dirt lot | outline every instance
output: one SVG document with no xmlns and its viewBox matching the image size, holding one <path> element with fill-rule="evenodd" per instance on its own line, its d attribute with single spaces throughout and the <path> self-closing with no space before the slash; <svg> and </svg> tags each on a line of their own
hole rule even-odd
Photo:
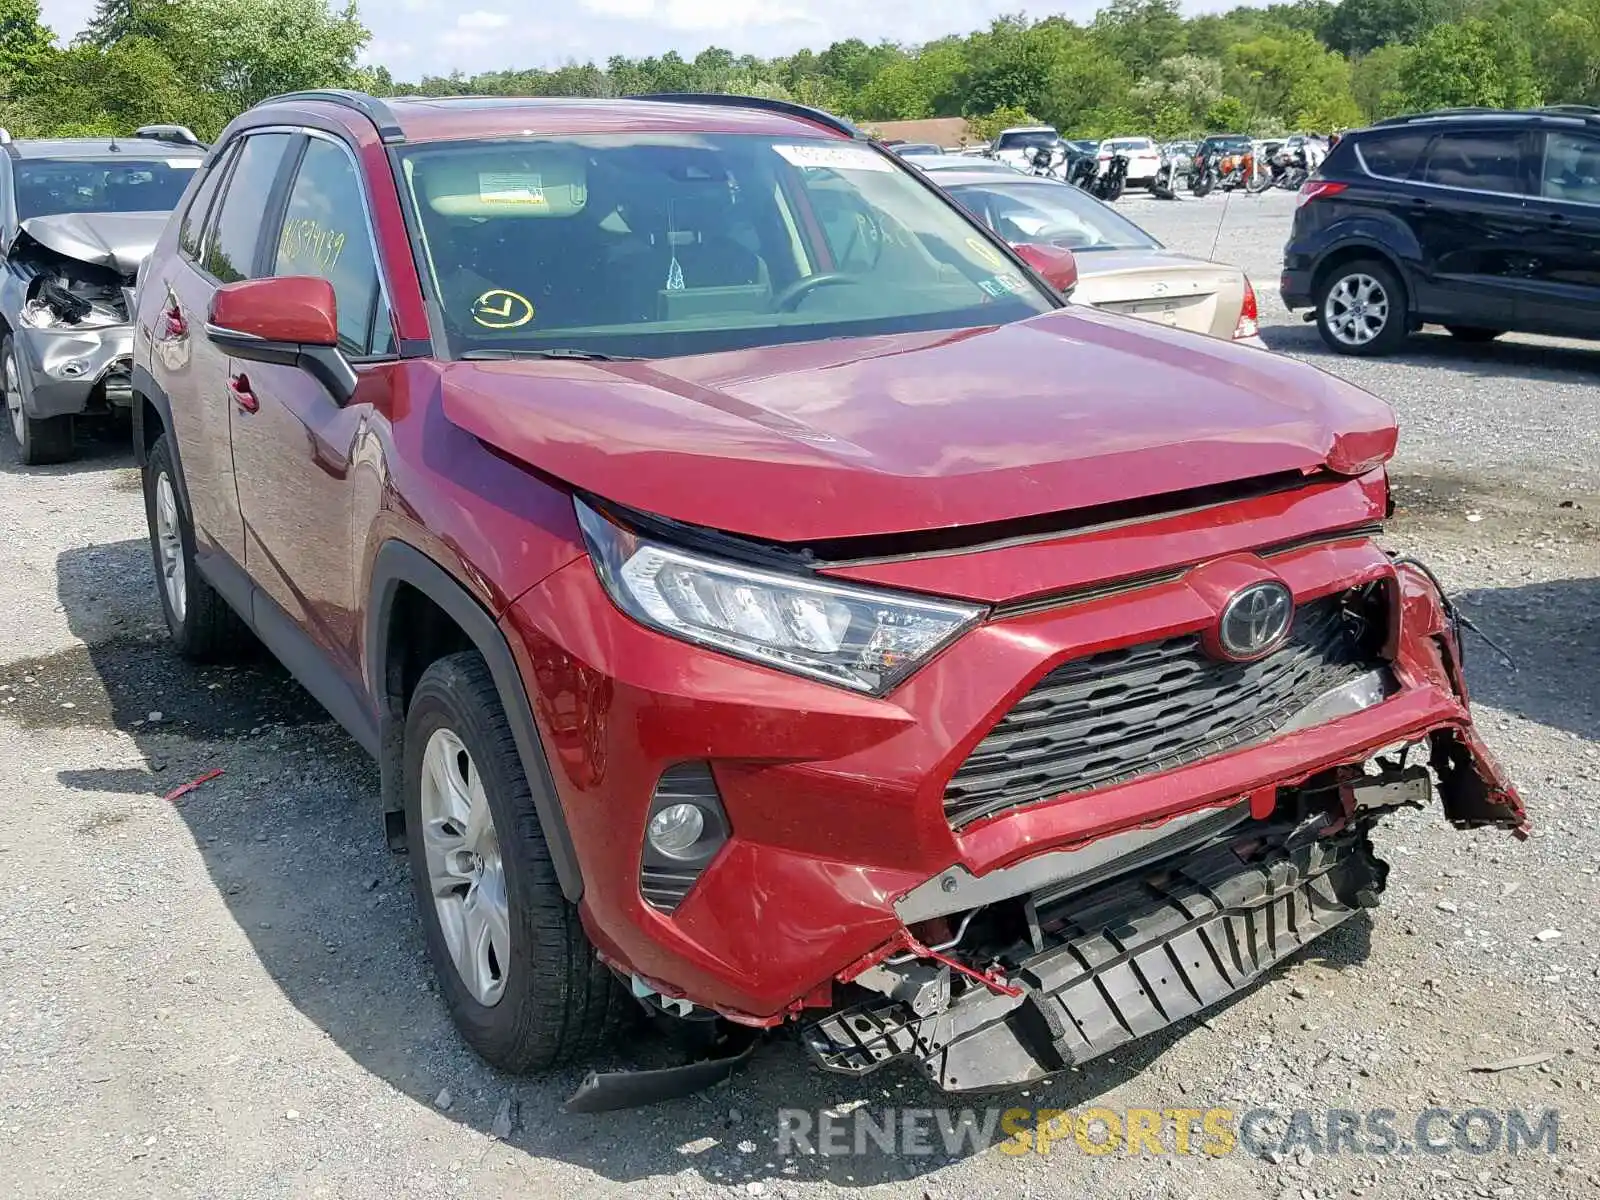
<svg viewBox="0 0 1600 1200">
<path fill-rule="evenodd" d="M 0 1185 L 8 1197 L 543 1195 L 1037 1197 L 1596 1196 L 1600 1181 L 1600 571 L 1600 351 L 1521 338 L 1478 349 L 1428 335 L 1386 363 L 1335 362 L 1275 301 L 1276 269 L 1293 199 L 1275 196 L 1167 204 L 1133 198 L 1123 209 L 1177 248 L 1243 263 L 1261 288 L 1267 341 L 1388 397 L 1404 418 L 1393 543 L 1426 556 L 1516 668 L 1476 640 L 1467 650 L 1482 725 L 1528 797 L 1535 837 L 1453 833 L 1434 814 L 1406 813 L 1384 826 L 1379 849 L 1394 867 L 1383 908 L 1342 928 L 1227 1007 L 999 1106 L 1313 1110 L 1394 1110 L 1403 1137 L 1424 1108 L 1558 1111 L 1558 1150 L 1377 1156 L 1345 1153 L 1087 1155 L 1069 1141 L 1050 1154 L 974 1151 L 828 1156 L 778 1152 L 778 1109 L 854 1111 L 940 1104 L 909 1075 L 884 1074 L 859 1085 L 811 1073 L 793 1043 L 769 1044 L 738 1080 L 692 1100 L 597 1119 L 560 1111 L 580 1072 L 533 1080 L 498 1077 L 461 1048 L 432 989 L 403 869 L 380 838 L 374 767 L 276 668 L 196 671 L 177 661 L 160 628 L 136 477 L 122 443 L 107 440 L 71 469 L 24 471 L 0 450 L 0 805 Z M 214 767 L 227 772 L 178 804 L 160 797 Z"/>
</svg>

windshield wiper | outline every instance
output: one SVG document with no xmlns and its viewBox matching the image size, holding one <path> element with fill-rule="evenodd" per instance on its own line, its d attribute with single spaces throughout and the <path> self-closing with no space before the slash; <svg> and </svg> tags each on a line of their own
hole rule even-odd
<svg viewBox="0 0 1600 1200">
<path fill-rule="evenodd" d="M 488 349 L 470 350 L 459 356 L 464 361 L 499 361 L 519 359 L 553 359 L 583 361 L 605 361 L 609 362 L 642 361 L 638 356 L 615 355 L 573 348 L 557 348 L 516 350 L 506 349 Z"/>
</svg>

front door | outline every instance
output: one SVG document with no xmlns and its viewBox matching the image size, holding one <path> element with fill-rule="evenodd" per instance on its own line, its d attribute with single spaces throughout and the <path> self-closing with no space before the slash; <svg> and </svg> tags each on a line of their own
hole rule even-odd
<svg viewBox="0 0 1600 1200">
<path fill-rule="evenodd" d="M 347 689 L 358 689 L 361 635 L 357 589 L 363 546 L 353 529 L 352 461 L 372 412 L 370 402 L 339 403 L 313 376 L 297 366 L 232 360 L 229 385 L 236 401 L 233 431 L 234 466 L 245 527 L 245 567 L 266 598 L 305 633 Z M 393 353 L 393 337 L 368 231 L 363 193 L 352 152 L 331 137 L 311 135 L 305 143 L 267 259 L 265 274 L 280 276 L 314 275 L 329 279 L 335 288 L 340 351 L 356 362 Z M 276 614 L 257 612 L 258 625 Z"/>
<path fill-rule="evenodd" d="M 1532 265 L 1524 326 L 1531 331 L 1588 338 L 1600 337 L 1600 136 L 1586 132 L 1550 131 L 1546 136 L 1537 197 L 1532 204 L 1534 219 L 1528 250 Z"/>
<path fill-rule="evenodd" d="M 1416 307 L 1441 324 L 1509 330 L 1517 326 L 1517 307 L 1529 285 L 1528 236 L 1532 228 L 1527 185 L 1527 137 L 1519 130 L 1463 130 L 1444 133 L 1434 139 L 1420 168 L 1422 187 L 1408 188 L 1409 221 L 1417 237 L 1422 258 Z"/>
</svg>

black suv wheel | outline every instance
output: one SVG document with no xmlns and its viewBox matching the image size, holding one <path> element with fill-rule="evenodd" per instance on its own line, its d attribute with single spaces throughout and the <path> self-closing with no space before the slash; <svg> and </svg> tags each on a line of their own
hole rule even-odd
<svg viewBox="0 0 1600 1200">
<path fill-rule="evenodd" d="M 1330 349 L 1345 355 L 1379 355 L 1392 352 L 1406 336 L 1408 319 L 1406 296 L 1403 286 L 1391 268 L 1378 260 L 1364 259 L 1341 264 L 1325 274 L 1315 293 L 1315 313 L 1319 332 Z"/>
<path fill-rule="evenodd" d="M 612 1033 L 630 1001 L 588 941 L 575 907 L 563 896 L 516 746 L 487 665 L 476 652 L 462 652 L 437 660 L 423 673 L 410 702 L 404 738 L 404 795 L 408 849 L 416 897 L 430 955 L 448 1007 L 465 1040 L 491 1065 L 513 1072 L 540 1070 L 589 1057 Z"/>
</svg>

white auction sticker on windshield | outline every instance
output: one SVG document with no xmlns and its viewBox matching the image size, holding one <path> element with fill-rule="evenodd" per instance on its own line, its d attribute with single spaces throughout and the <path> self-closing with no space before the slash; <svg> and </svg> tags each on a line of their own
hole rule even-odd
<svg viewBox="0 0 1600 1200">
<path fill-rule="evenodd" d="M 479 177 L 479 196 L 483 203 L 495 204 L 544 206 L 547 202 L 542 183 L 542 176 L 536 173 L 507 171 L 509 172 L 480 172 Z"/>
<path fill-rule="evenodd" d="M 774 151 L 794 166 L 805 168 L 890 172 L 894 169 L 885 158 L 866 147 L 854 145 L 791 145 L 779 144 L 773 146 Z"/>
<path fill-rule="evenodd" d="M 175 160 L 166 160 L 166 164 L 169 168 L 176 169 L 197 169 L 201 164 L 201 159 L 179 159 Z"/>
</svg>

